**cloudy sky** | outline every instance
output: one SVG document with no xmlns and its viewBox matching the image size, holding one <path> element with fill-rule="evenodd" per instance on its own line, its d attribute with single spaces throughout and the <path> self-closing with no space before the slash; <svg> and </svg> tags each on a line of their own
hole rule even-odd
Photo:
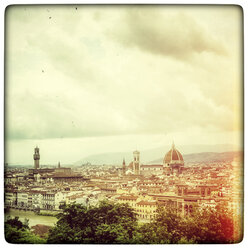
<svg viewBox="0 0 248 248">
<path fill-rule="evenodd" d="M 63 163 L 74 162 L 85 156 L 97 153 L 127 151 L 148 149 L 171 144 L 172 140 L 178 145 L 203 144 L 232 144 L 236 146 L 240 144 L 242 103 L 242 12 L 239 7 L 231 6 L 208 7 L 204 6 L 85 6 L 45 6 L 12 6 L 6 10 L 6 50 L 5 87 L 6 127 L 5 132 L 6 140 L 6 163 L 31 163 L 34 146 L 38 145 L 41 149 L 41 163 L 55 163 L 59 160 Z"/>
</svg>

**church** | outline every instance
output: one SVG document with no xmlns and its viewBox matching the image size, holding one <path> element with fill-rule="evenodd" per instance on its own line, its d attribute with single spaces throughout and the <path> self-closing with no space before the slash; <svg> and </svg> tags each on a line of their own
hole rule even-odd
<svg viewBox="0 0 248 248">
<path fill-rule="evenodd" d="M 175 148 L 175 146 L 174 141 L 171 148 L 165 155 L 163 161 L 161 164 L 148 164 L 150 165 L 141 164 L 140 159 L 140 152 L 136 150 L 136 151 L 133 152 L 133 161 L 127 166 L 126 167 L 125 160 L 123 160 L 122 169 L 122 174 L 125 175 L 141 175 L 145 176 L 156 175 L 178 175 L 182 173 L 184 166 L 184 162 L 182 154 Z"/>
</svg>

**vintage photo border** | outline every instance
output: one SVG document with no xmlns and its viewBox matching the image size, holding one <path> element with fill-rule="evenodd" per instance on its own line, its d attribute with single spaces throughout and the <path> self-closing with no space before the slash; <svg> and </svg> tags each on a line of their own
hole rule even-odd
<svg viewBox="0 0 248 248">
<path fill-rule="evenodd" d="M 247 141 L 247 134 L 245 130 L 245 125 L 247 122 L 247 78 L 246 74 L 247 64 L 247 51 L 248 9 L 248 2 L 245 0 L 238 0 L 234 1 L 228 0 L 224 1 L 222 0 L 208 1 L 204 0 L 192 1 L 177 0 L 173 1 L 118 1 L 80 1 L 74 0 L 73 2 L 65 1 L 37 1 L 25 0 L 27 1 L 19 0 L 15 1 L 11 0 L 3 0 L 0 2 L 1 10 L 1 37 L 0 35 L 1 43 L 1 69 L 2 81 L 0 85 L 1 99 L 1 116 L 2 120 L 0 125 L 1 133 L 1 146 L 2 172 L 0 178 L 3 186 L 4 182 L 4 175 L 3 171 L 4 169 L 3 163 L 4 165 L 4 55 L 5 57 L 4 48 L 4 37 L 5 32 L 4 27 L 5 23 L 5 10 L 7 6 L 15 4 L 36 4 L 34 5 L 43 4 L 109 4 L 181 4 L 179 5 L 185 4 L 186 5 L 190 4 L 205 5 L 214 4 L 225 5 L 223 4 L 238 5 L 243 8 L 243 12 L 244 50 L 243 66 L 244 88 L 244 133 L 244 237 L 242 242 L 234 245 L 237 247 L 248 247 L 248 215 L 246 211 L 248 203 L 247 199 L 248 197 L 248 187 L 246 182 L 247 172 L 245 168 L 247 153 L 246 147 Z M 0 240 L 4 247 L 13 246 L 13 244 L 9 244 L 5 241 L 4 236 L 4 209 L 3 205 L 4 201 L 4 193 L 2 189 L 0 196 L 2 214 L 0 216 Z M 218 247 L 226 247 L 226 245 L 218 245 Z M 185 248 L 192 245 L 184 245 Z"/>
</svg>

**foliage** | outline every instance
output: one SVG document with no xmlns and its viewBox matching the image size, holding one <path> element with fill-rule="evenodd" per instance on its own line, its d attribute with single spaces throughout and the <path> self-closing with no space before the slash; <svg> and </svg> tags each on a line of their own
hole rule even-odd
<svg viewBox="0 0 248 248">
<path fill-rule="evenodd" d="M 183 243 L 191 243 L 195 241 L 185 238 L 186 220 L 176 213 L 173 209 L 167 210 L 159 206 L 158 211 L 156 218 L 153 222 L 145 224 L 139 228 L 139 232 L 141 233 L 139 243 L 162 244 L 167 244 L 174 243 L 172 244 Z"/>
<path fill-rule="evenodd" d="M 28 222 L 28 221 L 29 220 L 25 219 L 24 223 L 18 219 L 20 218 L 18 217 L 13 217 L 15 218 L 8 217 L 5 223 L 7 225 L 9 225 L 18 229 L 29 229 Z"/>
<path fill-rule="evenodd" d="M 5 238 L 8 243 L 21 244 L 41 244 L 46 242 L 46 240 L 39 237 L 35 235 L 29 230 L 28 221 L 29 220 L 25 220 L 24 224 L 20 221 L 18 217 L 13 217 L 15 218 L 8 218 L 5 223 Z"/>
<path fill-rule="evenodd" d="M 196 242 L 204 244 L 213 243 L 211 244 L 233 243 L 235 242 L 234 237 L 234 218 L 232 212 L 223 207 L 218 206 L 215 208 L 205 208 L 194 212 L 192 217 L 188 219 L 189 232 L 187 233 L 187 237 L 191 237 L 193 236 Z"/>
<path fill-rule="evenodd" d="M 233 213 L 223 206 L 218 206 L 215 208 L 205 208 L 201 209 L 195 208 L 191 214 L 184 217 L 175 210 L 162 207 L 158 207 L 156 218 L 151 223 L 138 223 L 133 209 L 126 204 L 111 203 L 106 201 L 102 201 L 95 207 L 91 206 L 87 207 L 79 204 L 74 204 L 64 207 L 63 212 L 57 215 L 58 221 L 54 227 L 49 230 L 47 240 L 39 237 L 30 232 L 27 219 L 24 224 L 16 217 L 5 222 L 5 236 L 7 241 L 11 243 L 43 243 L 46 241 L 51 244 L 185 244 L 198 243 L 202 244 L 215 243 L 235 243 L 235 223 Z"/>
<path fill-rule="evenodd" d="M 185 243 L 200 243 L 204 244 L 213 243 L 234 243 L 234 228 L 233 217 L 232 213 L 225 208 L 221 207 L 216 209 L 210 208 L 205 208 L 201 210 L 197 209 L 189 216 L 183 217 L 175 211 L 171 209 L 170 210 L 162 208 L 158 208 L 158 213 L 156 218 L 153 222 L 144 225 L 140 227 L 139 232 L 141 233 L 139 243 L 146 243 L 161 244 L 170 243 L 174 244 Z"/>
<path fill-rule="evenodd" d="M 48 243 L 62 243 L 66 244 L 71 243 L 95 243 L 99 244 L 106 243 L 131 243 L 133 238 L 137 224 L 137 220 L 134 212 L 127 204 L 114 204 L 104 201 L 95 207 L 87 207 L 77 204 L 73 204 L 65 207 L 63 213 L 58 215 L 58 221 L 55 227 L 50 232 L 48 239 Z"/>
</svg>

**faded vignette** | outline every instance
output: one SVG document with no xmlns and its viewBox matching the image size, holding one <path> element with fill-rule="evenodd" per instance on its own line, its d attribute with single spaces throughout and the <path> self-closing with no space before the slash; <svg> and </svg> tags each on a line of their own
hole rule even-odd
<svg viewBox="0 0 248 248">
<path fill-rule="evenodd" d="M 241 7 L 233 5 L 30 5 L 12 5 L 7 8 L 5 14 L 5 150 L 4 173 L 4 233 L 6 242 L 14 244 L 215 244 L 240 243 L 243 238 L 243 151 L 243 84 L 243 12 Z"/>
</svg>

